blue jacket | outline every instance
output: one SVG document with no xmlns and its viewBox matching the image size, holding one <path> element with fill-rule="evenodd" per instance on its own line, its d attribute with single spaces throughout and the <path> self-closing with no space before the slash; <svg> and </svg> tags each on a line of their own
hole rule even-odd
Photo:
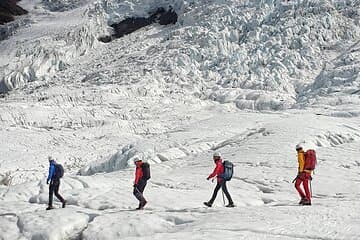
<svg viewBox="0 0 360 240">
<path fill-rule="evenodd" d="M 49 174 L 47 180 L 48 181 L 52 180 L 53 177 L 55 172 L 55 161 L 53 160 L 50 161 Z"/>
</svg>

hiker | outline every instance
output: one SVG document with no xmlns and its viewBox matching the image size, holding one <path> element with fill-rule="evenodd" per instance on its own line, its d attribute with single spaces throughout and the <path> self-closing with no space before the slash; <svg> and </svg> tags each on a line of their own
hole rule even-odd
<svg viewBox="0 0 360 240">
<path fill-rule="evenodd" d="M 298 203 L 301 205 L 311 205 L 311 194 L 309 188 L 309 181 L 313 180 L 312 179 L 311 176 L 312 170 L 310 170 L 306 169 L 305 164 L 305 153 L 302 144 L 298 144 L 297 143 L 296 148 L 298 159 L 298 174 L 296 178 L 295 179 L 295 187 L 299 194 L 301 198 L 300 202 Z M 303 184 L 303 187 L 305 191 L 305 195 L 301 188 L 301 184 Z"/>
<path fill-rule="evenodd" d="M 53 195 L 55 192 L 55 196 L 62 202 L 62 208 L 65 208 L 66 202 L 66 201 L 59 193 L 60 179 L 63 175 L 63 167 L 59 164 L 56 163 L 54 159 L 50 156 L 48 158 L 50 166 L 49 169 L 49 174 L 46 183 L 49 184 L 49 199 L 48 206 L 45 210 L 49 210 L 53 209 L 53 204 L 52 206 L 53 200 Z"/>
<path fill-rule="evenodd" d="M 216 198 L 217 194 L 220 189 L 221 188 L 223 192 L 226 196 L 228 200 L 229 204 L 225 206 L 228 207 L 234 207 L 234 204 L 232 199 L 227 189 L 226 182 L 227 181 L 222 178 L 222 174 L 224 173 L 224 166 L 222 160 L 221 155 L 218 151 L 213 154 L 213 159 L 216 166 L 213 172 L 207 177 L 207 181 L 215 177 L 217 177 L 217 184 L 214 190 L 212 197 L 208 202 L 204 202 L 205 206 L 211 207 Z"/>
<path fill-rule="evenodd" d="M 134 184 L 133 187 L 134 187 L 133 194 L 139 201 L 138 209 L 137 207 L 136 210 L 142 210 L 147 203 L 147 202 L 143 195 L 144 190 L 147 184 L 147 182 L 150 178 L 150 167 L 148 163 L 144 163 L 140 158 L 136 157 L 134 159 L 134 164 L 136 165 L 135 178 Z"/>
</svg>

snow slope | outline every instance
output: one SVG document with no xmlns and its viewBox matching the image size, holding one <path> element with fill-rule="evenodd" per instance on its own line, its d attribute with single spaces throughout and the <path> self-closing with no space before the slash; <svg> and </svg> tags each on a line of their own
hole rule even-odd
<svg viewBox="0 0 360 240">
<path fill-rule="evenodd" d="M 360 164 L 358 154 L 360 145 L 359 68 L 359 1 L 212 1 L 146 0 L 54 1 L 24 0 L 19 4 L 30 11 L 30 24 L 20 27 L 14 35 L 0 42 L 0 90 L 7 93 L 0 96 L 0 239 L 236 239 L 359 239 Z M 155 24 L 106 44 L 98 42 L 97 38 L 109 32 L 108 24 L 133 16 L 146 16 L 151 9 L 172 5 L 180 15 L 177 25 L 162 26 Z M 304 142 L 306 148 L 315 148 L 320 160 L 312 183 L 313 206 L 304 208 L 297 205 L 299 199 L 291 182 L 297 173 L 297 162 L 294 147 L 299 142 Z M 215 149 L 235 164 L 235 176 L 228 186 L 237 207 L 232 209 L 224 208 L 220 192 L 213 208 L 205 208 L 201 202 L 209 200 L 215 185 L 205 179 L 213 169 L 212 154 Z M 66 169 L 60 191 L 69 203 L 66 209 L 60 209 L 60 203 L 55 200 L 56 210 L 45 211 L 48 198 L 48 187 L 45 180 L 48 169 L 47 155 L 54 156 Z M 132 160 L 136 155 L 151 163 L 152 177 L 145 192 L 149 202 L 145 211 L 132 211 L 138 204 L 132 194 L 134 171 Z"/>
</svg>

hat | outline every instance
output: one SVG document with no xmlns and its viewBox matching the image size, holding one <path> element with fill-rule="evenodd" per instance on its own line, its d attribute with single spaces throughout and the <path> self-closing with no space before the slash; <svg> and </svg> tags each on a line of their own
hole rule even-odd
<svg viewBox="0 0 360 240">
<path fill-rule="evenodd" d="M 221 155 L 220 152 L 214 152 L 213 155 L 213 157 L 220 157 L 221 159 Z"/>
<path fill-rule="evenodd" d="M 134 157 L 133 158 L 133 162 L 135 163 L 139 161 L 142 161 L 140 157 L 136 156 Z"/>
<path fill-rule="evenodd" d="M 298 150 L 303 149 L 303 145 L 300 143 L 296 145 L 296 150 Z"/>
</svg>

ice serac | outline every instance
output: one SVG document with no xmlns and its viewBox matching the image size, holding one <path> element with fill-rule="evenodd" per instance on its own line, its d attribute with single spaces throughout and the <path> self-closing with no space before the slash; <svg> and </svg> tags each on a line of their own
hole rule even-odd
<svg viewBox="0 0 360 240">
<path fill-rule="evenodd" d="M 9 39 L 2 42 L 4 50 L 8 46 L 16 46 L 13 50 L 9 50 L 7 58 L 0 61 L 0 93 L 8 92 L 19 87 L 25 86 L 30 82 L 39 81 L 40 83 L 49 79 L 56 73 L 65 69 L 71 63 L 73 59 L 83 55 L 93 47 L 96 43 L 96 37 L 92 29 L 95 24 L 90 20 L 85 17 L 81 18 L 80 16 L 84 10 L 80 9 L 69 17 L 69 13 L 64 13 L 54 16 L 50 22 L 50 26 L 46 26 L 41 29 L 34 27 L 34 37 L 31 33 L 24 36 L 20 43 L 12 43 L 13 39 Z M 31 15 L 34 19 L 45 12 L 38 10 L 32 10 Z M 22 31 L 21 27 L 18 31 Z M 50 35 L 48 31 L 52 31 Z M 43 3 L 46 5 L 46 1 Z M 46 31 L 43 29 L 49 29 Z M 32 28 L 31 24 L 29 27 Z"/>
<path fill-rule="evenodd" d="M 7 92 L 19 87 L 26 86 L 28 82 L 49 80 L 52 76 L 58 72 L 66 69 L 67 65 L 73 64 L 75 59 L 85 54 L 96 46 L 98 37 L 109 31 L 109 26 L 117 21 L 121 21 L 131 14 L 133 16 L 146 16 L 150 12 L 160 8 L 168 9 L 171 5 L 175 10 L 181 9 L 182 1 L 150 0 L 144 2 L 132 1 L 127 2 L 109 1 L 99 1 L 87 8 L 82 7 L 86 1 L 69 1 L 43 1 L 44 8 L 50 11 L 62 12 L 57 18 L 52 19 L 52 23 L 60 26 L 64 25 L 53 35 L 49 35 L 46 31 L 38 36 L 24 40 L 20 46 L 10 54 L 10 59 L 3 64 L 0 63 L 0 93 Z M 71 14 L 66 12 L 72 10 Z M 78 15 L 78 19 L 73 17 Z M 63 18 L 67 18 L 65 22 Z"/>
<path fill-rule="evenodd" d="M 131 144 L 124 147 L 119 151 L 113 155 L 108 159 L 103 159 L 105 160 L 93 162 L 79 170 L 79 175 L 92 175 L 96 173 L 107 172 L 111 172 L 121 170 L 126 168 L 129 166 L 133 166 L 133 158 L 138 157 L 147 161 L 150 163 L 161 162 L 161 161 L 155 154 L 154 150 L 150 148 L 146 149 L 142 149 L 142 147 L 137 147 Z"/>
<path fill-rule="evenodd" d="M 88 2 L 87 0 L 42 0 L 42 4 L 43 4 L 45 8 L 53 12 L 62 12 L 71 10 L 79 7 L 82 6 Z"/>
<path fill-rule="evenodd" d="M 299 103 L 302 104 L 306 103 L 313 106 L 323 106 L 328 105 L 333 106 L 351 104 L 360 104 L 360 41 L 358 41 L 345 50 L 331 62 L 326 62 L 320 74 L 315 79 L 314 83 L 307 87 L 302 96 L 299 97 Z M 346 114 L 344 111 L 343 116 L 351 116 L 351 112 Z"/>
<path fill-rule="evenodd" d="M 184 10 L 176 27 L 164 32 L 164 40 L 155 48 L 147 50 L 150 56 L 142 56 L 145 60 L 139 70 L 139 78 L 153 77 L 166 85 L 177 86 L 183 91 L 203 99 L 209 99 L 222 103 L 234 103 L 239 109 L 270 110 L 282 110 L 298 106 L 299 96 L 308 97 L 307 93 L 308 86 L 314 83 L 326 63 L 331 63 L 334 57 L 338 55 L 339 46 L 348 47 L 358 39 L 359 33 L 358 13 L 353 10 L 357 3 L 349 3 L 325 1 L 229 1 L 225 3 L 217 1 L 186 1 L 184 5 Z M 125 15 L 144 17 L 144 11 L 138 11 L 139 6 L 134 4 L 132 9 L 127 4 L 120 6 L 114 1 L 108 5 L 100 5 L 106 14 L 107 23 L 111 24 L 123 19 Z M 125 68 L 123 75 L 130 75 Z M 141 73 L 142 68 L 146 75 Z M 123 13 L 120 9 L 126 9 Z"/>
<path fill-rule="evenodd" d="M 45 6 L 62 14 L 69 10 L 78 14 L 81 21 L 63 28 L 54 36 L 44 36 L 25 41 L 10 61 L 0 66 L 0 91 L 5 92 L 33 81 L 45 81 L 58 72 L 67 69 L 79 56 L 100 50 L 98 39 L 104 39 L 107 43 L 112 38 L 101 38 L 113 34 L 110 26 L 129 18 L 147 18 L 153 12 L 161 8 L 165 10 L 173 9 L 179 16 L 178 23 L 172 27 L 166 27 L 158 35 L 164 39 L 155 46 L 150 47 L 137 57 L 142 59 L 141 66 L 128 55 L 119 56 L 124 62 L 121 73 L 116 78 L 135 78 L 139 81 L 151 78 L 159 82 L 163 88 L 175 88 L 203 99 L 208 99 L 223 103 L 232 103 L 241 109 L 268 110 L 280 110 L 311 105 L 318 88 L 320 92 L 332 91 L 335 80 L 337 85 L 349 85 L 348 81 L 341 80 L 348 71 L 353 72 L 353 87 L 357 86 L 358 63 L 356 54 L 352 53 L 354 59 L 353 63 L 346 63 L 351 69 L 342 67 L 341 74 L 339 67 L 340 62 L 339 50 L 351 47 L 360 37 L 359 15 L 356 2 L 330 1 L 278 1 L 274 0 L 262 1 L 198 1 L 164 0 L 129 1 L 99 0 L 86 8 L 83 1 L 44 1 Z M 150 32 L 152 27 L 139 30 L 149 37 L 136 41 L 126 39 L 119 43 L 131 46 L 138 44 L 145 46 L 151 37 Z M 339 101 L 331 100 L 331 104 L 339 104 L 343 101 L 358 101 L 353 91 Z M 321 84 L 331 74 L 337 75 L 331 86 Z M 336 68 L 336 73 L 329 73 L 330 68 Z"/>
<path fill-rule="evenodd" d="M 252 1 L 238 2 L 234 1 L 230 4 L 210 4 L 201 8 L 203 12 L 197 12 L 191 11 L 185 14 L 185 24 L 189 24 L 188 28 L 174 31 L 176 37 L 183 36 L 185 42 L 188 49 L 182 49 L 181 54 L 173 57 L 179 61 L 177 66 L 173 64 L 176 72 L 182 74 L 186 73 L 185 69 L 194 70 L 192 79 L 195 85 L 203 80 L 209 89 L 203 92 L 208 98 L 223 103 L 234 102 L 240 109 L 277 110 L 289 108 L 295 104 L 297 95 L 303 91 L 303 87 L 312 83 L 323 66 L 325 54 L 331 53 L 332 46 L 344 42 L 350 44 L 359 36 L 359 26 L 354 16 L 343 14 L 344 10 L 352 8 L 350 6 L 324 1 L 317 2 L 313 1 Z M 256 9 L 250 12 L 251 8 Z M 167 61 L 170 65 L 172 61 Z"/>
</svg>

